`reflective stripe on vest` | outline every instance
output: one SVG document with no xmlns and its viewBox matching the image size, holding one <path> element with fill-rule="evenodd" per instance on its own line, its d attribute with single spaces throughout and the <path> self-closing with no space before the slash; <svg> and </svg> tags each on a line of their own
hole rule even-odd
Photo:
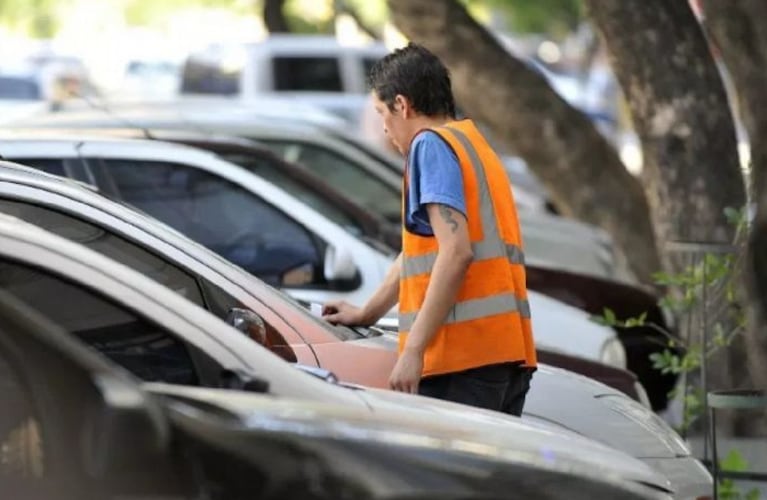
<svg viewBox="0 0 767 500">
<path fill-rule="evenodd" d="M 409 257 L 403 257 L 401 272 L 401 278 L 407 278 L 430 273 L 436 261 L 437 256 L 437 252 L 431 252 L 421 255 Z M 497 247 L 496 242 L 486 242 L 484 241 L 471 244 L 474 262 L 495 258 L 498 256 L 496 251 Z M 524 264 L 524 255 L 519 246 L 511 244 L 505 244 L 505 254 L 510 264 Z"/>
<path fill-rule="evenodd" d="M 453 134 L 465 150 L 476 176 L 479 197 L 480 225 L 482 229 L 483 239 L 472 244 L 473 262 L 503 257 L 511 264 L 524 264 L 524 254 L 519 246 L 505 243 L 502 239 L 497 226 L 487 177 L 478 154 L 470 140 L 462 131 L 447 126 L 440 127 Z M 510 312 L 518 312 L 522 317 L 530 318 L 530 309 L 527 301 L 516 297 L 512 294 L 503 294 L 479 299 L 471 299 L 454 304 L 445 324 L 457 323 Z M 400 274 L 401 280 L 430 273 L 436 261 L 437 251 L 424 254 L 412 256 L 403 253 Z M 417 312 L 399 313 L 399 331 L 408 332 L 414 323 Z"/>
<path fill-rule="evenodd" d="M 506 293 L 478 299 L 471 299 L 459 302 L 452 308 L 444 324 L 450 324 L 479 319 L 484 317 L 513 312 L 519 312 L 522 317 L 530 318 L 530 308 L 527 300 L 521 299 L 510 293 Z M 399 319 L 399 331 L 409 332 L 416 318 L 417 313 L 412 313 L 400 314 Z"/>
</svg>

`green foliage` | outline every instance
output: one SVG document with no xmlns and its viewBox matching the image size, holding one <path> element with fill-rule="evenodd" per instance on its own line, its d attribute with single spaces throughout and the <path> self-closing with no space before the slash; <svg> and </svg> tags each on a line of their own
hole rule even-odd
<svg viewBox="0 0 767 500">
<path fill-rule="evenodd" d="M 755 488 L 750 490 L 744 494 L 740 490 L 736 485 L 734 481 L 730 479 L 725 479 L 719 482 L 719 498 L 725 500 L 759 500 L 760 496 L 759 490 Z M 719 465 L 720 469 L 729 471 L 742 472 L 749 470 L 749 465 L 747 461 L 737 449 L 732 449 L 725 458 L 719 461 Z"/>
<path fill-rule="evenodd" d="M 236 0 L 164 0 L 160 1 L 154 0 L 124 0 L 123 7 L 126 21 L 132 25 L 149 25 L 159 22 L 163 22 L 180 9 L 196 7 L 216 7 L 227 8 L 233 11 L 241 13 L 254 13 L 256 12 L 253 2 L 243 2 Z"/>
<path fill-rule="evenodd" d="M 69 2 L 65 0 L 0 0 L 0 23 L 27 31 L 29 35 L 38 38 L 50 38 L 55 34 L 57 27 L 57 10 L 65 8 Z"/>
<path fill-rule="evenodd" d="M 470 6 L 484 6 L 497 9 L 507 16 L 510 30 L 520 33 L 543 33 L 555 37 L 561 37 L 574 30 L 582 20 L 584 16 L 582 2 L 577 0 L 463 0 Z"/>
<path fill-rule="evenodd" d="M 728 347 L 736 336 L 744 330 L 746 321 L 744 310 L 738 302 L 736 291 L 736 257 L 729 254 L 705 254 L 698 264 L 689 266 L 676 274 L 660 272 L 653 275 L 656 284 L 666 287 L 669 292 L 659 300 L 659 305 L 677 316 L 690 313 L 697 308 L 708 308 L 713 303 L 719 314 L 712 316 L 707 342 L 696 341 L 686 344 L 666 330 L 655 324 L 648 322 L 646 312 L 635 318 L 619 319 L 612 310 L 605 308 L 602 315 L 591 318 L 596 322 L 607 326 L 624 328 L 649 327 L 663 334 L 668 339 L 665 348 L 650 355 L 653 368 L 664 374 L 682 375 L 699 369 L 703 361 L 721 349 Z M 686 431 L 703 410 L 703 394 L 698 388 L 688 386 L 683 397 L 685 410 L 680 431 Z M 747 229 L 747 213 L 745 208 L 740 210 L 729 208 L 723 212 L 728 221 L 740 233 Z M 672 391 L 671 398 L 677 395 Z"/>
</svg>

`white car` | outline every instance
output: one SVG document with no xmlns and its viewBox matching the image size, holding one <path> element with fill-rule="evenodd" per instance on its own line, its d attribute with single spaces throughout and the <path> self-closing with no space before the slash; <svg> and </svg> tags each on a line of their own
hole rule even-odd
<svg viewBox="0 0 767 500">
<path fill-rule="evenodd" d="M 154 141 L 63 137 L 57 138 L 17 138 L 10 134 L 0 138 L 0 155 L 13 161 L 96 185 L 101 192 L 139 208 L 268 282 L 307 302 L 324 302 L 338 298 L 361 304 L 373 293 L 387 272 L 394 256 L 373 244 L 362 241 L 284 191 L 238 166 L 222 161 L 212 154 L 191 148 Z M 613 330 L 590 321 L 587 313 L 530 290 L 529 296 L 536 339 L 541 347 L 625 368 L 626 358 L 624 349 Z"/>
</svg>

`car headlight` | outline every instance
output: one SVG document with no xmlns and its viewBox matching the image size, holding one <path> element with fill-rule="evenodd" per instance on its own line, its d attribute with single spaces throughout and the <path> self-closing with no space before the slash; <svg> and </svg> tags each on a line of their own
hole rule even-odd
<svg viewBox="0 0 767 500">
<path fill-rule="evenodd" d="M 611 338 L 604 343 L 601 349 L 600 356 L 600 361 L 605 364 L 623 369 L 625 369 L 627 365 L 627 359 L 626 352 L 624 347 L 618 338 Z"/>
</svg>

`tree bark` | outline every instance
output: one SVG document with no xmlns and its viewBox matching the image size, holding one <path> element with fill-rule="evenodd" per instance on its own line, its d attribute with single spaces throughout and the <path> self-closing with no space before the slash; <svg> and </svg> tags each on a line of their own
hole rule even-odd
<svg viewBox="0 0 767 500">
<path fill-rule="evenodd" d="M 752 181 L 754 186 L 761 185 L 767 172 L 767 91 L 767 11 L 767 3 L 763 0 L 730 0 L 726 1 L 706 0 L 704 4 L 705 19 L 704 24 L 709 33 L 715 49 L 720 52 L 735 88 L 738 114 L 749 136 L 751 155 Z"/>
<path fill-rule="evenodd" d="M 734 227 L 728 223 L 723 213 L 726 207 L 741 208 L 745 203 L 745 190 L 738 160 L 735 133 L 726 94 L 703 33 L 687 2 L 649 0 L 640 4 L 616 0 L 586 0 L 590 15 L 607 47 L 612 66 L 627 98 L 637 132 L 642 142 L 644 161 L 643 178 L 653 210 L 659 245 L 675 240 L 696 241 L 729 244 L 734 236 Z"/>
<path fill-rule="evenodd" d="M 269 33 L 290 33 L 291 31 L 287 19 L 284 14 L 284 6 L 285 0 L 264 0 L 263 13 L 263 17 L 266 28 Z"/>
<path fill-rule="evenodd" d="M 630 266 L 642 282 L 651 283 L 651 274 L 660 268 L 647 202 L 640 183 L 626 171 L 615 151 L 586 117 L 559 97 L 542 76 L 506 51 L 496 39 L 472 18 L 456 0 L 387 0 L 393 22 L 404 35 L 435 53 L 450 69 L 455 94 L 462 107 L 476 119 L 489 127 L 493 135 L 523 157 L 543 182 L 564 214 L 601 226 L 611 234 L 618 248 L 628 259 Z"/>
<path fill-rule="evenodd" d="M 767 289 L 767 92 L 767 3 L 762 0 L 732 0 L 724 2 L 707 0 L 704 3 L 705 25 L 711 37 L 715 49 L 719 50 L 729 73 L 734 87 L 739 116 L 748 134 L 751 154 L 751 191 L 754 195 L 753 200 L 757 206 L 757 215 L 753 226 L 745 273 L 750 306 L 749 315 L 749 327 L 745 333 L 746 357 L 752 382 L 765 388 L 767 381 Z"/>
</svg>

